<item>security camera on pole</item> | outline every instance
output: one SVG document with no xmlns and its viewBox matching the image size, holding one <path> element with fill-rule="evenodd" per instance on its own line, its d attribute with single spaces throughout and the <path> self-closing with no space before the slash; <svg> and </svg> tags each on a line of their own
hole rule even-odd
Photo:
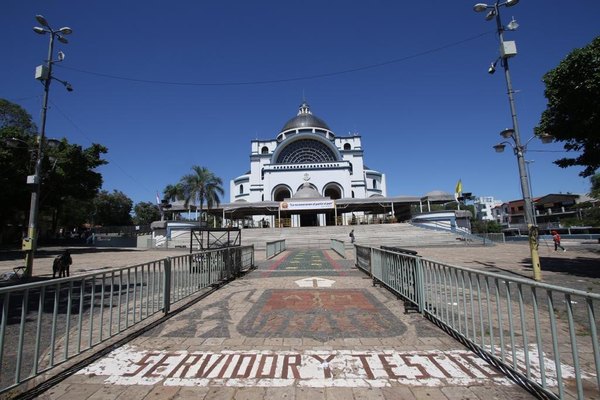
<svg viewBox="0 0 600 400">
<path fill-rule="evenodd" d="M 53 30 L 43 16 L 37 14 L 36 19 L 43 27 L 33 27 L 33 31 L 41 35 L 50 34 L 48 56 L 45 65 L 37 66 L 35 72 L 35 79 L 40 80 L 44 86 L 44 93 L 41 117 L 41 121 L 40 134 L 38 138 L 38 147 L 36 160 L 34 174 L 27 177 L 27 183 L 33 185 L 31 197 L 29 221 L 27 235 L 23 240 L 22 245 L 22 250 L 26 251 L 25 258 L 26 268 L 24 274 L 27 277 L 31 277 L 33 272 L 33 259 L 37 248 L 39 203 L 41 184 L 41 166 L 43 158 L 43 152 L 45 144 L 45 133 L 47 109 L 49 90 L 52 79 L 56 80 L 64 85 L 68 92 L 74 90 L 69 82 L 63 81 L 52 76 L 52 67 L 55 62 L 60 62 L 64 60 L 65 56 L 63 52 L 58 52 L 58 60 L 52 60 L 54 47 L 54 38 L 64 44 L 69 43 L 64 36 L 72 33 L 72 29 L 68 27 L 63 27 L 57 30 Z"/>
<path fill-rule="evenodd" d="M 500 16 L 500 7 L 511 7 L 517 4 L 520 0 L 507 0 L 503 2 L 497 1 L 491 5 L 483 3 L 478 3 L 474 5 L 474 11 L 479 12 L 488 11 L 485 18 L 487 21 L 495 19 L 500 43 L 500 57 L 488 68 L 488 73 L 492 74 L 495 72 L 497 62 L 500 61 L 504 69 L 510 108 L 512 119 L 512 128 L 506 129 L 501 133 L 504 138 L 511 138 L 515 143 L 513 147 L 517 158 L 521 187 L 524 203 L 525 222 L 528 226 L 529 242 L 533 272 L 533 278 L 537 281 L 541 281 L 541 268 L 538 250 L 538 228 L 533 217 L 532 202 L 524 155 L 527 143 L 524 146 L 521 141 L 518 124 L 511 78 L 509 70 L 509 59 L 517 54 L 516 45 L 514 41 L 505 41 L 503 35 L 506 30 L 513 31 L 517 29 L 519 24 L 513 19 L 506 27 L 502 24 Z M 501 151 L 498 146 L 493 146 L 497 151 Z"/>
</svg>

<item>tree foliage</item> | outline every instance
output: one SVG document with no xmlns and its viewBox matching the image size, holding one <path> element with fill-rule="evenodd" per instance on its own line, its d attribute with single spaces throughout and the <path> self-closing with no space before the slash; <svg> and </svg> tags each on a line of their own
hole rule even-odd
<svg viewBox="0 0 600 400">
<path fill-rule="evenodd" d="M 94 169 L 106 163 L 101 156 L 108 151 L 103 145 L 93 144 L 88 148 L 68 143 L 67 139 L 62 139 L 57 147 L 53 148 L 44 143 L 44 156 L 42 160 L 39 219 L 39 229 L 42 237 L 57 231 L 58 227 L 69 229 L 77 227 L 86 222 L 90 213 L 89 205 L 102 185 L 102 175 Z M 31 187 L 26 184 L 27 176 L 33 174 L 38 147 L 37 129 L 30 116 L 22 107 L 0 98 L 0 188 L 0 222 L 3 232 L 13 231 L 8 235 L 18 235 L 26 223 L 30 207 Z"/>
<path fill-rule="evenodd" d="M 537 134 L 548 133 L 555 137 L 557 141 L 564 142 L 564 150 L 580 152 L 579 156 L 562 158 L 553 162 L 562 168 L 573 166 L 581 166 L 585 168 L 578 175 L 585 177 L 593 175 L 600 166 L 600 35 L 587 46 L 573 51 L 555 68 L 544 75 L 543 80 L 546 86 L 545 95 L 548 101 L 547 108 L 542 114 L 539 125 L 536 129 Z"/>
<path fill-rule="evenodd" d="M 158 206 L 150 202 L 138 202 L 134 207 L 134 212 L 135 214 L 133 220 L 136 225 L 140 225 L 149 224 L 155 221 L 160 220 L 161 216 Z"/>
<path fill-rule="evenodd" d="M 111 193 L 105 190 L 101 190 L 96 196 L 93 201 L 94 208 L 93 225 L 112 226 L 132 225 L 132 220 L 131 213 L 133 205 L 133 201 L 121 191 L 115 190 Z"/>
<path fill-rule="evenodd" d="M 186 207 L 191 203 L 198 205 L 201 211 L 205 202 L 209 208 L 220 203 L 220 198 L 224 193 L 222 186 L 222 180 L 205 167 L 195 165 L 191 167 L 193 172 L 182 177 L 180 183 L 181 194 Z"/>
</svg>

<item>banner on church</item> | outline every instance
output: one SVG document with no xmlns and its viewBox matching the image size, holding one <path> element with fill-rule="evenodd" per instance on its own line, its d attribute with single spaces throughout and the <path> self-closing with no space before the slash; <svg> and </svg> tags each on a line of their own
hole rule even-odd
<svg viewBox="0 0 600 400">
<path fill-rule="evenodd" d="M 322 209 L 331 209 L 335 208 L 335 204 L 334 200 L 314 200 L 312 201 L 300 201 L 280 202 L 280 210 L 285 211 L 307 210 Z"/>
</svg>

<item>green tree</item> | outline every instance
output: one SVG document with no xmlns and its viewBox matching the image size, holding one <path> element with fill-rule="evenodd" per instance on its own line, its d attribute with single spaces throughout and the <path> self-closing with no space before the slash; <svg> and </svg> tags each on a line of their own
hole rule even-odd
<svg viewBox="0 0 600 400">
<path fill-rule="evenodd" d="M 182 197 L 186 208 L 191 203 L 199 206 L 201 212 L 203 208 L 205 202 L 210 210 L 215 204 L 219 206 L 220 200 L 219 196 L 223 196 L 224 192 L 222 185 L 222 180 L 207 168 L 194 165 L 192 169 L 193 172 L 182 177 L 180 183 Z"/>
<path fill-rule="evenodd" d="M 471 220 L 471 228 L 473 233 L 499 233 L 502 231 L 502 227 L 497 221 L 481 220 Z"/>
<path fill-rule="evenodd" d="M 94 209 L 93 222 L 92 220 L 93 225 L 115 226 L 132 225 L 132 220 L 131 213 L 133 205 L 133 201 L 122 192 L 115 189 L 112 194 L 105 190 L 101 190 L 93 200 Z"/>
<path fill-rule="evenodd" d="M 103 145 L 93 144 L 88 148 L 83 148 L 79 145 L 69 144 L 64 138 L 57 147 L 48 150 L 49 160 L 48 172 L 43 180 L 44 186 L 42 193 L 42 204 L 48 211 L 52 211 L 52 228 L 55 232 L 58 224 L 70 228 L 75 227 L 65 223 L 73 218 L 68 214 L 82 214 L 76 210 L 65 206 L 67 202 L 84 208 L 83 212 L 89 216 L 89 208 L 86 204 L 90 204 L 101 188 L 103 180 L 101 174 L 94 169 L 107 163 L 100 157 L 108 151 Z M 80 221 L 77 226 L 81 225 Z"/>
<path fill-rule="evenodd" d="M 179 183 L 175 185 L 168 184 L 163 191 L 163 198 L 162 200 L 164 204 L 164 202 L 168 202 L 180 200 L 184 197 L 182 185 L 183 184 Z"/>
<path fill-rule="evenodd" d="M 160 220 L 161 215 L 158 206 L 150 202 L 138 202 L 134 207 L 134 212 L 135 214 L 133 220 L 134 224 L 138 225 L 149 224 L 155 221 Z"/>
<path fill-rule="evenodd" d="M 592 176 L 600 166 L 600 35 L 587 46 L 573 51 L 555 68 L 544 75 L 543 80 L 546 86 L 545 95 L 548 101 L 547 108 L 542 114 L 539 126 L 535 128 L 537 134 L 548 133 L 555 137 L 557 141 L 564 142 L 564 150 L 580 152 L 578 156 L 569 158 L 567 157 L 554 161 L 561 168 L 573 166 L 581 166 L 585 168 L 578 174 L 583 177 Z"/>
<path fill-rule="evenodd" d="M 64 138 L 56 147 L 46 145 L 42 162 L 41 189 L 39 223 L 41 237 L 57 232 L 59 226 L 68 229 L 79 226 L 86 221 L 90 213 L 90 204 L 102 185 L 102 175 L 94 170 L 107 162 L 100 157 L 108 151 L 104 146 L 95 143 L 87 149 L 70 143 Z M 34 166 L 37 155 L 37 141 L 36 128 L 29 115 L 21 106 L 0 98 L 0 188 L 0 225 L 4 236 L 20 236 L 22 228 L 26 225 L 30 203 L 31 187 L 26 184 L 27 176 L 34 174 Z"/>
</svg>

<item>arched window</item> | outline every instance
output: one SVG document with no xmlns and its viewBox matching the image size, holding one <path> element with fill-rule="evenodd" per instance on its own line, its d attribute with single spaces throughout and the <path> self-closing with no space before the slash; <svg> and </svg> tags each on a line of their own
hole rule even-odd
<svg viewBox="0 0 600 400">
<path fill-rule="evenodd" d="M 374 189 L 378 188 L 377 187 L 377 180 L 375 179 L 374 178 L 372 182 L 373 188 Z"/>
<path fill-rule="evenodd" d="M 244 189 L 243 185 L 244 184 L 240 185 L 239 192 L 239 194 L 243 194 L 244 193 Z"/>
<path fill-rule="evenodd" d="M 263 146 L 265 147 L 262 147 L 261 152 L 261 154 L 268 154 L 269 152 L 269 150 L 267 146 Z"/>
<path fill-rule="evenodd" d="M 344 150 L 351 150 L 351 145 L 349 143 L 345 143 L 344 146 Z"/>
<path fill-rule="evenodd" d="M 319 163 L 332 162 L 337 161 L 335 153 L 326 145 L 316 140 L 308 139 L 301 139 L 291 143 L 284 148 L 279 155 L 276 162 L 278 164 L 292 164 Z"/>
<path fill-rule="evenodd" d="M 336 200 L 341 198 L 341 193 L 339 189 L 339 188 L 331 186 L 331 187 L 326 188 L 324 194 L 326 197 L 330 197 L 332 200 Z"/>
<path fill-rule="evenodd" d="M 273 200 L 278 201 L 282 201 L 291 197 L 292 197 L 289 190 L 285 189 L 280 189 L 275 193 L 275 195 Z"/>
</svg>

